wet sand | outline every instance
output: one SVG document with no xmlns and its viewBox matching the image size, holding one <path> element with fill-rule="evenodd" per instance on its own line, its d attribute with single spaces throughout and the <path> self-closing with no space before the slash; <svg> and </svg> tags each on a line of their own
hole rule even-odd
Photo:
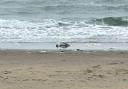
<svg viewBox="0 0 128 89">
<path fill-rule="evenodd" d="M 0 51 L 0 88 L 3 89 L 127 89 L 128 85 L 128 52 L 126 51 L 94 51 L 88 52 L 84 51 L 74 52 L 72 51 L 68 52 L 60 53 L 56 51 L 49 52 L 25 51 L 19 51 L 13 50 L 15 51 L 4 50 L 6 51 Z"/>
</svg>

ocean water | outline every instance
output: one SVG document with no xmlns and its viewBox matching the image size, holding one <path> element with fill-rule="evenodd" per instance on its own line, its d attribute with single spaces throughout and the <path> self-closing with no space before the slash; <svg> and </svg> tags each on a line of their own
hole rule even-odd
<svg viewBox="0 0 128 89">
<path fill-rule="evenodd" d="M 128 0 L 1 0 L 0 5 L 0 42 L 3 43 L 13 42 L 14 43 L 35 42 L 59 42 L 63 41 L 68 42 L 74 43 L 72 42 L 91 43 L 127 43 L 128 41 Z"/>
</svg>

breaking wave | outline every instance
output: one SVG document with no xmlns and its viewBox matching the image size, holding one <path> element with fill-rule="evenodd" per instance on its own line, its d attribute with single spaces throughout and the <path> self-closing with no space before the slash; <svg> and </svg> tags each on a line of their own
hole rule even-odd
<svg viewBox="0 0 128 89">
<path fill-rule="evenodd" d="M 122 25 L 126 25 L 126 23 L 124 23 L 128 21 L 123 20 L 120 18 L 114 18 L 108 17 L 110 18 L 104 18 L 104 23 L 108 24 L 109 25 L 105 25 L 91 24 L 86 22 L 88 21 L 64 21 L 49 19 L 44 20 L 41 22 L 34 22 L 15 20 L 8 20 L 0 19 L 0 42 L 56 42 L 62 40 L 60 41 L 77 42 L 128 42 L 128 28 Z M 102 19 L 97 19 L 97 21 L 100 21 Z M 119 23 L 121 23 L 121 27 L 119 24 Z M 114 21 L 114 25 L 113 23 Z"/>
<path fill-rule="evenodd" d="M 111 26 L 128 26 L 128 18 L 126 17 L 104 17 L 106 18 L 96 19 L 96 21 L 97 23 L 104 24 Z"/>
</svg>

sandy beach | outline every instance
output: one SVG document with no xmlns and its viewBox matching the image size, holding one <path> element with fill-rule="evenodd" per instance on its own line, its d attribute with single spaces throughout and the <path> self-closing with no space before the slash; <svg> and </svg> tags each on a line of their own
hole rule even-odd
<svg viewBox="0 0 128 89">
<path fill-rule="evenodd" d="M 61 53 L 56 51 L 52 52 L 48 52 L 26 51 L 21 51 L 15 50 L 13 51 L 7 50 L 3 51 L 0 51 L 0 89 L 127 89 L 128 85 L 128 52 L 126 51 L 90 51 L 71 52 L 67 52 Z"/>
</svg>

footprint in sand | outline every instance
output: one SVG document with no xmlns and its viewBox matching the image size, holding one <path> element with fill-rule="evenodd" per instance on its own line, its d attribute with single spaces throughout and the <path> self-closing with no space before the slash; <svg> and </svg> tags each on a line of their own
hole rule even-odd
<svg viewBox="0 0 128 89">
<path fill-rule="evenodd" d="M 3 71 L 3 74 L 11 74 L 13 72 L 11 71 Z"/>
<path fill-rule="evenodd" d="M 108 64 L 111 65 L 115 65 L 120 64 L 124 64 L 124 62 L 112 62 Z"/>
<path fill-rule="evenodd" d="M 95 65 L 97 66 L 92 66 L 92 68 L 100 68 L 102 66 L 100 65 Z"/>
</svg>

